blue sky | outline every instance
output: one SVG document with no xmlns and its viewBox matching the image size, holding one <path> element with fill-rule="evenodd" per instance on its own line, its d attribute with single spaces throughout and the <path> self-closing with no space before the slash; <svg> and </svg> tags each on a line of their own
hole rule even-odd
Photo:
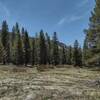
<svg viewBox="0 0 100 100">
<path fill-rule="evenodd" d="M 91 11 L 92 11 L 95 4 L 94 0 L 0 0 L 0 24 L 4 20 L 6 19 L 9 25 L 10 30 L 12 26 L 17 22 L 19 22 L 20 25 L 25 27 L 28 31 L 31 36 L 34 36 L 35 33 L 40 31 L 42 29 L 45 31 L 43 32 L 48 32 L 48 34 L 52 36 L 54 31 L 55 31 L 59 34 L 58 35 L 59 40 L 67 44 L 68 45 L 73 44 L 74 40 L 77 39 L 78 39 L 81 45 L 82 45 L 84 39 L 84 35 L 83 30 L 88 27 L 89 19 L 90 14 L 91 16 Z M 1 27 L 1 24 L 0 25 Z"/>
</svg>

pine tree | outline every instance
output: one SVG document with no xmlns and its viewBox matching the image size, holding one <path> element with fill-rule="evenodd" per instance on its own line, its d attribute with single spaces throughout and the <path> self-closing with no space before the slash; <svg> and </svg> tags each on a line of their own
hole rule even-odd
<svg viewBox="0 0 100 100">
<path fill-rule="evenodd" d="M 35 39 L 33 37 L 32 44 L 32 65 L 35 65 Z"/>
<path fill-rule="evenodd" d="M 78 52 L 79 54 L 78 47 L 79 45 L 77 40 L 76 39 L 74 43 L 74 47 L 73 56 L 74 66 L 78 66 L 78 62 L 79 63 L 78 61 L 79 57 L 78 59 L 79 55 Z"/>
<path fill-rule="evenodd" d="M 15 49 L 16 43 L 15 44 L 16 40 L 16 35 L 15 26 L 13 26 L 11 36 L 11 42 L 10 46 L 11 54 L 10 52 L 11 61 L 14 65 L 16 61 L 15 60 L 15 51 L 16 47 Z"/>
<path fill-rule="evenodd" d="M 89 50 L 90 49 L 95 50 L 99 47 L 97 46 L 100 39 L 100 0 L 96 0 L 96 4 L 94 9 L 91 14 L 89 27 L 86 32 L 86 36 L 88 43 Z M 94 53 L 96 52 L 94 51 L 93 51 Z"/>
<path fill-rule="evenodd" d="M 68 47 L 67 56 L 67 64 L 71 65 L 72 63 L 72 47 L 70 46 Z"/>
<path fill-rule="evenodd" d="M 59 48 L 58 43 L 57 34 L 58 33 L 54 32 L 53 41 L 52 39 L 53 43 L 53 56 L 52 54 L 53 58 L 53 63 L 54 65 L 58 65 L 60 61 L 59 54 Z"/>
<path fill-rule="evenodd" d="M 22 44 L 23 49 L 24 47 L 24 42 L 25 34 L 25 30 L 23 26 L 21 30 L 21 34 Z"/>
<path fill-rule="evenodd" d="M 43 65 L 47 64 L 47 51 L 45 38 L 43 31 L 42 29 L 40 32 L 40 64 L 45 64 Z"/>
<path fill-rule="evenodd" d="M 79 44 L 77 40 L 75 40 L 74 45 L 73 58 L 74 63 L 73 61 L 74 65 L 75 66 L 81 66 L 82 64 L 82 52 L 80 47 L 79 49 Z"/>
<path fill-rule="evenodd" d="M 82 66 L 83 64 L 83 60 L 82 51 L 81 47 L 79 47 L 79 66 Z"/>
<path fill-rule="evenodd" d="M 9 37 L 8 26 L 6 21 L 3 21 L 2 26 L 1 38 L 1 42 L 4 49 L 3 52 L 3 64 L 9 63 L 10 61 L 10 44 Z"/>
<path fill-rule="evenodd" d="M 88 50 L 87 41 L 87 37 L 84 41 L 83 50 L 83 63 L 85 66 L 85 63 L 88 58 Z"/>
<path fill-rule="evenodd" d="M 67 63 L 66 58 L 66 51 L 65 47 L 61 48 L 63 49 L 62 52 L 62 63 L 63 65 Z"/>
<path fill-rule="evenodd" d="M 0 63 L 4 62 L 3 61 L 3 47 L 1 43 L 1 40 L 0 43 Z"/>
<path fill-rule="evenodd" d="M 20 32 L 18 23 L 16 23 L 16 36 L 17 34 L 16 43 L 16 56 L 15 54 L 16 61 L 16 65 L 22 65 L 24 61 L 23 58 L 23 53 L 22 42 Z"/>
<path fill-rule="evenodd" d="M 46 33 L 46 41 L 47 53 L 47 63 L 50 64 L 51 64 L 51 44 L 50 35 L 49 37 L 48 33 Z"/>
<path fill-rule="evenodd" d="M 21 32 L 22 39 L 23 39 L 25 35 L 25 30 L 23 26 Z"/>
<path fill-rule="evenodd" d="M 40 44 L 39 43 L 40 39 L 38 34 L 36 32 L 35 41 L 35 48 L 36 46 L 35 51 L 35 65 L 41 64 L 40 63 Z"/>
<path fill-rule="evenodd" d="M 25 31 L 24 27 L 22 27 L 21 32 L 21 36 L 22 44 L 23 52 L 24 52 L 25 46 Z M 25 58 L 25 54 L 24 56 L 25 53 L 23 53 L 23 55 L 24 57 Z M 24 64 L 25 63 L 25 59 L 24 60 Z"/>
<path fill-rule="evenodd" d="M 29 32 L 25 31 L 24 42 L 24 62 L 26 67 L 28 63 L 29 65 L 30 62 L 30 60 L 31 56 L 30 58 L 31 54 L 30 56 L 31 50 L 30 43 L 28 33 Z"/>
<path fill-rule="evenodd" d="M 23 51 L 21 38 L 20 34 L 18 32 L 17 36 L 17 40 L 16 49 L 16 65 L 22 65 L 23 63 Z"/>
<path fill-rule="evenodd" d="M 86 38 L 84 39 L 87 39 L 87 47 L 89 48 L 85 49 L 86 53 L 85 52 L 86 56 L 86 61 L 84 62 L 86 62 L 90 59 L 94 58 L 98 53 L 99 56 L 100 52 L 100 0 L 95 0 L 96 3 L 95 4 L 94 10 L 91 12 L 91 16 L 89 22 L 90 20 L 89 24 L 89 28 L 85 31 L 86 35 Z M 97 61 L 92 61 L 95 62 Z"/>
<path fill-rule="evenodd" d="M 13 48 L 14 44 L 16 37 L 15 31 L 15 27 L 14 25 L 12 29 L 11 40 L 11 45 Z"/>
</svg>

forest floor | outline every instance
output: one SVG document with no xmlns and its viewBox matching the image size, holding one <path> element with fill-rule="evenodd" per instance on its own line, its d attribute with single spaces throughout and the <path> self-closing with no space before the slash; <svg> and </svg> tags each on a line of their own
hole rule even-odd
<svg viewBox="0 0 100 100">
<path fill-rule="evenodd" d="M 1 66 L 0 64 L 0 100 L 100 100 L 100 70 L 91 68 L 90 69 L 86 68 L 74 68 L 71 66 L 66 66 L 66 68 L 60 68 L 50 69 L 44 72 L 39 72 L 34 68 L 21 68 L 10 66 Z"/>
</svg>

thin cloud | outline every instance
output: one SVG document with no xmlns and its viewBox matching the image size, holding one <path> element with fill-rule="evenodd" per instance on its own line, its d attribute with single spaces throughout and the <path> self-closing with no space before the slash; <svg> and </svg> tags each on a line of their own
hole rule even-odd
<svg viewBox="0 0 100 100">
<path fill-rule="evenodd" d="M 71 23 L 72 22 L 77 21 L 83 18 L 83 16 L 71 16 L 67 22 Z"/>
<path fill-rule="evenodd" d="M 66 22 L 66 18 L 62 18 L 58 23 L 58 25 L 61 25 Z"/>
<path fill-rule="evenodd" d="M 7 17 L 11 16 L 10 15 L 10 12 L 6 6 L 7 5 L 4 5 L 1 1 L 0 3 L 0 12 L 3 12 L 3 15 Z"/>
<path fill-rule="evenodd" d="M 68 24 L 69 23 L 73 23 L 71 22 L 77 21 L 83 18 L 83 16 L 78 16 L 72 15 L 74 16 L 69 16 L 68 18 L 68 16 L 61 19 L 61 20 L 56 24 L 60 26 L 66 23 Z"/>
</svg>

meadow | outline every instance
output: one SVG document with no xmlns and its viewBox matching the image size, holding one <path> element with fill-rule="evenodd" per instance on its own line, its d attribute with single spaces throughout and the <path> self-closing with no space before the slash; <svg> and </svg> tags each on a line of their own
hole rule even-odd
<svg viewBox="0 0 100 100">
<path fill-rule="evenodd" d="M 6 66 L 1 65 L 0 68 L 0 100 L 100 100 L 100 70 L 97 68 L 80 68 L 71 66 L 67 66 L 67 65 L 62 68 L 61 69 L 62 65 L 60 68 L 48 69 L 44 71 L 37 71 L 37 69 L 35 68 L 31 68 L 17 67 L 12 65 Z"/>
</svg>

